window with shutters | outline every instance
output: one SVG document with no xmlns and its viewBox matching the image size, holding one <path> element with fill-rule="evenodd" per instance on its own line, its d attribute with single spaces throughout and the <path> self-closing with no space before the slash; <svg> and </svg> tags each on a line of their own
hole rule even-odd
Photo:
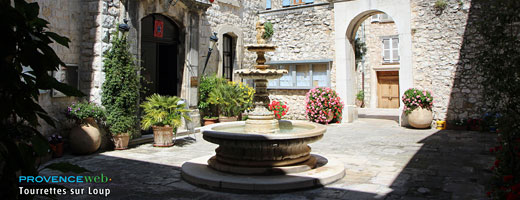
<svg viewBox="0 0 520 200">
<path fill-rule="evenodd" d="M 371 18 L 371 22 L 374 23 L 381 22 L 379 23 L 394 22 L 392 18 L 388 15 L 383 13 L 384 14 L 377 14 L 372 16 Z"/>
<path fill-rule="evenodd" d="M 382 37 L 382 47 L 383 51 L 382 52 L 383 62 L 384 64 L 388 64 L 399 63 L 400 58 L 399 53 L 399 47 L 398 49 L 399 44 L 399 40 L 398 36 L 384 36 L 386 37 Z"/>
<path fill-rule="evenodd" d="M 277 69 L 286 69 L 288 72 L 288 74 L 284 74 L 280 79 L 273 80 L 269 80 L 268 89 L 310 89 L 318 86 L 321 87 L 330 87 L 330 60 L 319 60 L 317 61 L 300 61 L 294 62 L 290 61 L 284 62 L 273 62 L 277 64 L 270 63 L 273 67 Z"/>
</svg>

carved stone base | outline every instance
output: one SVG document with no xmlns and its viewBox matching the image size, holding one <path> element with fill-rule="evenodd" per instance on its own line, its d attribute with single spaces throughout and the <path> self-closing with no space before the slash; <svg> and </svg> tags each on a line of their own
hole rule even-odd
<svg viewBox="0 0 520 200">
<path fill-rule="evenodd" d="M 246 167 L 226 164 L 218 161 L 215 155 L 208 160 L 208 165 L 212 168 L 219 171 L 232 173 L 234 174 L 257 175 L 277 175 L 284 174 L 297 173 L 307 171 L 315 168 L 317 163 L 317 159 L 313 156 L 303 162 L 292 165 L 280 167 Z"/>
<path fill-rule="evenodd" d="M 275 133 L 279 131 L 279 125 L 278 120 L 273 119 L 272 115 L 270 116 L 250 116 L 250 117 L 245 123 L 245 131 L 248 133 L 262 133 L 266 134 Z M 260 117 L 272 118 L 270 119 L 259 119 L 257 118 L 262 118 Z"/>
</svg>

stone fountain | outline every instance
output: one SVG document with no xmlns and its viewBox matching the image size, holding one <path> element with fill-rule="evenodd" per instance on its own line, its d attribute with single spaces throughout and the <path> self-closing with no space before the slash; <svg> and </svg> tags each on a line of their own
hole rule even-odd
<svg viewBox="0 0 520 200">
<path fill-rule="evenodd" d="M 219 145 L 214 156 L 206 156 L 188 161 L 182 165 L 182 175 L 185 180 L 193 184 L 212 189 L 231 191 L 273 192 L 321 186 L 334 182 L 344 176 L 344 167 L 342 163 L 333 159 L 327 159 L 318 155 L 311 154 L 311 148 L 307 145 L 320 139 L 326 131 L 326 126 L 310 122 L 278 120 L 274 119 L 274 115 L 267 108 L 270 101 L 266 87 L 269 79 L 277 79 L 286 74 L 288 70 L 269 69 L 269 65 L 265 65 L 265 52 L 274 51 L 277 47 L 266 43 L 262 36 L 264 32 L 263 22 L 258 22 L 256 26 L 257 32 L 257 44 L 247 45 L 247 50 L 257 53 L 257 58 L 255 68 L 238 70 L 234 71 L 245 79 L 250 79 L 254 80 L 256 92 L 253 99 L 255 107 L 245 122 L 233 122 L 217 124 L 203 131 L 203 138 L 208 141 Z"/>
</svg>

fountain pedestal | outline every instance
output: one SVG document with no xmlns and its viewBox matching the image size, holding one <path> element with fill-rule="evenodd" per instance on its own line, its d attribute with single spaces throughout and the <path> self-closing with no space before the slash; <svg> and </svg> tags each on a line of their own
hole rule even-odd
<svg viewBox="0 0 520 200">
<path fill-rule="evenodd" d="M 257 53 L 257 63 L 253 69 L 246 69 L 236 70 L 235 73 L 246 79 L 253 79 L 255 84 L 255 93 L 253 98 L 254 108 L 245 122 L 230 122 L 216 125 L 203 131 L 203 138 L 208 141 L 220 145 L 215 151 L 216 155 L 194 159 L 182 165 L 182 175 L 185 180 L 193 184 L 220 190 L 265 192 L 272 191 L 279 191 L 320 186 L 330 183 L 342 178 L 345 174 L 343 164 L 338 161 L 311 154 L 311 148 L 307 145 L 320 139 L 326 131 L 326 126 L 310 122 L 288 121 L 274 119 L 274 114 L 267 109 L 270 101 L 267 89 L 268 79 L 277 79 L 288 73 L 288 70 L 269 69 L 264 56 L 265 52 L 274 51 L 277 46 L 266 44 L 261 37 L 264 29 L 259 22 L 256 27 L 258 32 L 257 37 L 258 44 L 246 46 L 248 50 Z M 264 175 L 262 176 L 245 176 L 247 175 Z"/>
</svg>

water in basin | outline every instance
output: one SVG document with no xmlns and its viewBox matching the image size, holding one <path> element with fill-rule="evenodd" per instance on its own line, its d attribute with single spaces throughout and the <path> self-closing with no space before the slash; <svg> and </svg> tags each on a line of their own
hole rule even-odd
<svg viewBox="0 0 520 200">
<path fill-rule="evenodd" d="M 297 126 L 289 125 L 283 126 L 285 125 L 280 125 L 280 130 L 277 132 L 275 133 L 283 134 L 298 133 L 304 131 L 310 130 L 314 128 L 315 127 L 309 126 Z M 245 129 L 245 125 L 238 125 L 234 126 L 230 126 L 216 127 L 211 130 L 218 131 L 233 133 L 246 133 Z"/>
</svg>

